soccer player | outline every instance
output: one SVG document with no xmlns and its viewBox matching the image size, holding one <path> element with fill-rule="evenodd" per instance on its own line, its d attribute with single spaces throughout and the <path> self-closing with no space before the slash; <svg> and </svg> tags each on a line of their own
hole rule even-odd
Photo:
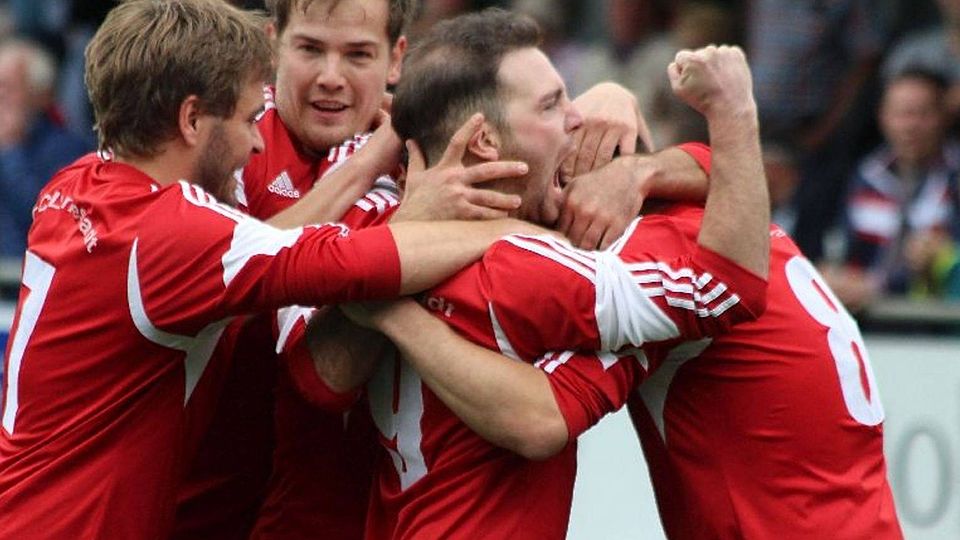
<svg viewBox="0 0 960 540">
<path fill-rule="evenodd" d="M 502 524 L 492 537 L 560 537 L 566 522 L 567 491 L 575 464 L 569 443 L 602 416 L 628 402 L 647 457 L 664 525 L 669 538 L 902 538 L 886 473 L 882 447 L 882 410 L 867 353 L 855 323 L 783 230 L 772 226 L 767 309 L 756 321 L 736 325 L 725 334 L 691 340 L 689 334 L 634 350 L 593 354 L 561 352 L 563 335 L 583 348 L 617 348 L 619 333 L 632 329 L 609 314 L 610 307 L 627 289 L 607 286 L 606 256 L 549 248 L 550 243 L 518 238 L 495 246 L 478 264 L 427 294 L 425 304 L 443 321 L 477 343 L 535 362 L 536 368 L 473 350 L 411 303 L 396 304 L 368 317 L 397 344 L 408 363 L 402 364 L 397 408 L 382 402 L 382 429 L 398 472 L 381 475 L 378 515 L 381 538 L 417 530 L 429 536 L 470 537 L 477 520 Z M 678 54 L 673 81 L 709 120 L 713 148 L 712 181 L 719 184 L 733 155 L 725 152 L 737 133 L 756 142 L 757 126 L 753 102 L 708 107 L 712 88 L 730 92 L 738 87 L 717 66 L 746 66 L 723 49 Z M 644 245 L 667 258 L 689 252 L 683 241 L 666 239 L 669 229 L 688 243 L 703 233 L 708 218 L 689 208 L 674 207 L 663 217 L 647 216 L 616 251 L 622 259 Z M 596 308 L 550 301 L 552 291 L 579 281 L 595 281 Z M 656 266 L 629 265 L 649 296 L 665 295 L 680 306 L 682 289 L 656 279 Z M 560 453 L 540 464 L 514 459 L 479 444 L 443 411 L 438 399 L 475 432 L 495 444 L 535 459 Z M 533 250 L 568 268 L 575 280 L 553 278 Z M 397 92 L 396 124 L 403 131 L 404 89 Z M 736 119 L 735 127 L 724 128 L 717 115 Z M 389 370 L 374 381 L 379 389 L 389 378 Z M 528 473 L 511 483 L 515 468 Z M 748 162 L 759 165 L 755 147 Z M 733 62 L 716 64 L 713 55 Z"/>
<path fill-rule="evenodd" d="M 548 380 L 566 358 L 548 353 L 570 347 L 611 350 L 684 336 L 698 338 L 716 334 L 762 311 L 769 223 L 749 74 L 739 50 L 722 48 L 679 57 L 674 73 L 679 95 L 704 113 L 712 127 L 715 167 L 701 233 L 688 239 L 671 218 L 644 218 L 606 252 L 583 252 L 548 237 L 515 237 L 496 245 L 480 262 L 428 293 L 424 301 L 447 323 L 478 344 L 540 368 L 498 357 L 474 362 L 444 326 L 414 305 L 399 305 L 379 325 L 411 361 L 385 358 L 368 386 L 372 412 L 388 455 L 382 461 L 366 530 L 367 538 L 562 538 L 567 526 L 575 467 L 575 445 L 570 443 Z M 445 140 L 472 108 L 480 108 L 487 120 L 466 144 L 468 156 L 477 161 L 522 157 L 532 168 L 524 178 L 497 181 L 493 189 L 524 195 L 517 217 L 552 225 L 559 214 L 558 170 L 571 149 L 579 117 L 553 67 L 537 46 L 540 33 L 532 21 L 496 9 L 439 24 L 410 54 L 393 106 L 397 130 L 423 147 L 427 163 L 442 162 Z M 618 365 L 617 356 L 609 353 L 601 359 L 606 367 Z M 523 392 L 502 392 L 514 384 L 523 384 Z M 631 169 L 629 157 L 614 165 Z M 640 356 L 622 363 L 639 365 Z"/>
<path fill-rule="evenodd" d="M 227 322 L 235 315 L 271 309 L 288 304 L 388 297 L 433 285 L 479 255 L 496 238 L 512 230 L 531 230 L 529 225 L 509 221 L 405 223 L 353 232 L 341 225 L 278 230 L 218 202 L 232 193 L 232 172 L 263 146 L 254 122 L 263 105 L 262 86 L 270 71 L 270 48 L 259 18 L 216 0 L 132 0 L 113 9 L 87 49 L 86 79 L 97 120 L 101 152 L 83 157 L 57 174 L 39 194 L 25 258 L 22 289 L 7 350 L 0 441 L 0 538 L 165 538 L 172 522 L 175 490 L 185 459 L 183 435 L 192 429 L 192 399 Z"/>
<path fill-rule="evenodd" d="M 397 82 L 406 42 L 403 31 L 414 1 L 278 0 L 269 4 L 274 17 L 269 31 L 274 41 L 277 66 L 276 87 L 266 89 L 266 111 L 257 123 L 265 148 L 251 159 L 238 178 L 239 205 L 254 216 L 281 225 L 337 220 L 355 228 L 413 217 L 489 218 L 502 216 L 519 204 L 520 197 L 472 186 L 495 176 L 516 174 L 516 163 L 489 163 L 463 168 L 459 155 L 442 166 L 408 171 L 402 214 L 393 216 L 398 201 L 390 174 L 395 172 L 400 143 L 379 108 L 386 86 Z M 364 403 L 352 408 L 346 422 L 340 412 L 324 412 L 303 396 L 302 379 L 291 374 L 312 365 L 282 356 L 279 371 L 272 369 L 272 352 L 244 337 L 268 333 L 248 323 L 243 331 L 213 425 L 205 437 L 181 493 L 177 516 L 177 537 L 241 537 L 260 499 L 273 443 L 261 409 L 273 406 L 273 394 L 264 390 L 276 376 L 276 446 L 266 499 L 253 526 L 255 538 L 332 537 L 346 539 L 361 537 L 372 472 L 372 460 L 363 458 L 376 452 L 375 432 Z M 633 98 L 606 84 L 578 99 L 590 112 L 584 122 L 581 164 L 597 165 L 611 158 L 614 142 L 625 152 L 632 153 L 637 133 Z M 304 332 L 302 316 L 311 309 L 282 309 L 273 331 L 283 339 Z M 602 215 L 591 221 L 590 233 L 624 229 L 628 221 L 615 214 L 609 221 Z M 340 314 L 332 313 L 327 325 L 343 329 Z M 611 121 L 611 108 L 628 121 Z M 683 167 L 699 175 L 697 167 L 682 162 Z M 595 245 L 602 239 L 584 236 Z M 653 180 L 652 173 L 637 181 Z M 619 233 L 607 233 L 608 242 Z M 238 406 L 249 413 L 236 414 Z"/>
</svg>

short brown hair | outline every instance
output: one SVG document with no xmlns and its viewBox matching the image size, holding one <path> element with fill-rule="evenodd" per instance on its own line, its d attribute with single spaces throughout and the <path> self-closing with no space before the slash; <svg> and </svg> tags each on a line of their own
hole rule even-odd
<svg viewBox="0 0 960 540">
<path fill-rule="evenodd" d="M 416 141 L 430 164 L 439 158 L 456 129 L 475 112 L 483 112 L 486 119 L 507 135 L 501 102 L 503 97 L 498 74 L 503 57 L 514 50 L 539 46 L 541 39 L 540 27 L 530 17 L 496 8 L 489 8 L 480 12 L 466 14 L 438 23 L 407 53 L 401 79 L 397 85 L 391 110 L 393 127 L 402 138 Z"/>
<path fill-rule="evenodd" d="M 387 34 L 391 45 L 395 44 L 415 16 L 419 6 L 419 0 L 378 0 L 388 2 L 388 10 Z M 291 10 L 300 9 L 304 14 L 315 0 L 265 0 L 265 5 L 273 16 L 277 34 L 281 34 L 288 24 Z M 330 12 L 336 7 L 340 0 L 330 0 Z"/>
<path fill-rule="evenodd" d="M 160 144 L 176 137 L 179 107 L 187 97 L 195 94 L 199 99 L 203 112 L 225 118 L 233 114 L 243 86 L 253 80 L 266 80 L 271 74 L 271 48 L 264 30 L 265 19 L 254 13 L 240 10 L 221 0 L 132 0 L 122 3 L 111 11 L 86 49 L 85 81 L 93 107 L 101 149 L 108 149 L 121 156 L 153 157 Z"/>
</svg>

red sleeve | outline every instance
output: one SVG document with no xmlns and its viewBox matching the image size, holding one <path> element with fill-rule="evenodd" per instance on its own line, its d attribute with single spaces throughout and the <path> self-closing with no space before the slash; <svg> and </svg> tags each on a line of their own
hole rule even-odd
<svg viewBox="0 0 960 540">
<path fill-rule="evenodd" d="M 182 183 L 169 189 L 162 204 L 158 204 L 152 222 L 142 227 L 136 253 L 138 280 L 150 318 L 160 329 L 191 335 L 211 321 L 249 312 L 271 310 L 284 305 L 314 305 L 397 296 L 400 285 L 400 261 L 391 232 L 386 226 L 355 231 L 339 226 L 307 227 L 303 229 L 279 230 L 222 205 L 194 186 Z"/>
<path fill-rule="evenodd" d="M 656 216 L 634 222 L 623 245 L 616 246 L 616 251 L 594 252 L 579 250 L 550 237 L 509 237 L 495 245 L 482 260 L 484 286 L 494 320 L 520 357 L 537 356 L 545 350 L 612 350 L 679 338 L 696 339 L 725 332 L 734 324 L 756 318 L 763 311 L 767 282 L 712 251 L 702 248 L 668 217 Z"/>
<path fill-rule="evenodd" d="M 710 175 L 711 167 L 711 148 L 707 145 L 697 142 L 689 142 L 678 145 L 677 148 L 685 152 L 693 158 L 708 176 Z"/>
<path fill-rule="evenodd" d="M 592 353 L 575 353 L 570 351 L 562 353 L 549 353 L 534 364 L 546 372 L 557 403 L 566 422 L 569 436 L 571 441 L 598 422 L 604 416 L 621 408 L 631 393 L 647 376 L 647 362 L 642 352 L 635 350 L 634 354 Z"/>
</svg>

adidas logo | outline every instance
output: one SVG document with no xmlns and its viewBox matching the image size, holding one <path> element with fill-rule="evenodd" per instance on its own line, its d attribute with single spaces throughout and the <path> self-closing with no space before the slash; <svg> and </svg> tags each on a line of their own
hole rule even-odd
<svg viewBox="0 0 960 540">
<path fill-rule="evenodd" d="M 294 186 L 287 172 L 283 170 L 268 187 L 268 191 L 277 195 L 289 198 L 299 199 L 301 195 L 299 191 Z"/>
</svg>

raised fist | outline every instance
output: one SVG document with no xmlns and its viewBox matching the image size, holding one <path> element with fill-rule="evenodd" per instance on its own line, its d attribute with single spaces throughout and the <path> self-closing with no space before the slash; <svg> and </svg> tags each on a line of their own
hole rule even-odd
<svg viewBox="0 0 960 540">
<path fill-rule="evenodd" d="M 709 119 L 716 114 L 735 114 L 755 111 L 756 106 L 753 98 L 751 74 L 743 52 L 738 46 L 710 46 L 693 51 L 684 49 L 677 53 L 674 61 L 667 68 L 673 92 L 683 101 Z"/>
</svg>

